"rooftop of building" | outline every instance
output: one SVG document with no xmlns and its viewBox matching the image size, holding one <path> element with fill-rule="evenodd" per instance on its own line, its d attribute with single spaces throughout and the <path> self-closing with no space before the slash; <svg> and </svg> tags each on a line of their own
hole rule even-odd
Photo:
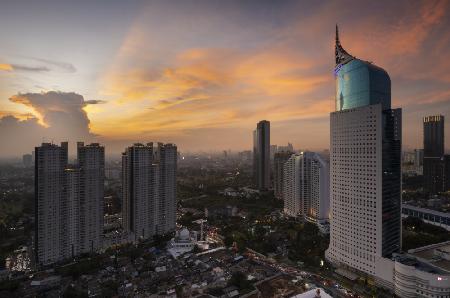
<svg viewBox="0 0 450 298">
<path fill-rule="evenodd" d="M 441 243 L 435 244 L 415 249 L 409 250 L 408 254 L 417 258 L 419 262 L 430 267 L 437 271 L 436 273 L 443 273 L 450 274 L 450 241 Z M 426 270 L 426 266 L 425 267 L 425 271 L 429 272 L 431 271 Z"/>
</svg>

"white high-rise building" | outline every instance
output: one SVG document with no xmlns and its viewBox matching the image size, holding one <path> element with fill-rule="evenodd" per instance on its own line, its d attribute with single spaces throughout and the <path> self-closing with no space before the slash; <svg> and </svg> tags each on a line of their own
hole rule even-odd
<svg viewBox="0 0 450 298">
<path fill-rule="evenodd" d="M 176 216 L 176 181 L 177 149 L 175 145 L 159 143 L 156 149 L 151 142 L 145 145 L 141 144 L 135 144 L 127 149 L 122 155 L 122 172 L 123 204 L 122 208 L 123 218 L 123 226 L 126 230 L 134 235 L 135 240 L 140 239 L 147 239 L 157 234 L 163 234 L 175 230 Z"/>
<path fill-rule="evenodd" d="M 123 222 L 123 228 L 135 235 L 136 239 L 141 238 L 146 239 L 156 234 L 156 216 L 158 189 L 158 166 L 154 161 L 154 153 L 153 142 L 146 145 L 140 144 L 135 144 L 127 149 L 122 155 L 122 180 L 123 202 L 122 210 Z"/>
<path fill-rule="evenodd" d="M 312 152 L 303 152 L 298 154 L 292 154 L 284 165 L 283 186 L 284 211 L 287 215 L 295 217 L 300 217 L 316 223 L 320 225 L 325 225 L 329 217 L 329 169 L 328 162 L 322 158 L 319 154 Z"/>
<path fill-rule="evenodd" d="M 96 143 L 85 145 L 81 142 L 77 142 L 77 150 L 79 174 L 79 200 L 80 208 L 79 212 L 80 224 L 80 252 L 83 253 L 96 251 L 102 247 L 101 242 L 101 236 L 103 232 L 104 206 L 104 187 L 105 165 L 105 154 L 104 147 Z"/>
<path fill-rule="evenodd" d="M 330 191 L 331 207 L 330 230 L 330 244 L 325 257 L 343 270 L 350 270 L 364 275 L 375 276 L 392 283 L 392 272 L 385 272 L 390 255 L 401 250 L 401 109 L 391 109 L 390 80 L 388 74 L 382 69 L 369 62 L 358 59 L 348 54 L 341 46 L 336 31 L 336 112 L 331 113 L 330 130 Z"/>
<path fill-rule="evenodd" d="M 283 190 L 282 192 L 284 204 L 284 213 L 293 217 L 302 216 L 304 208 L 303 207 L 304 201 L 302 198 L 301 184 L 302 170 L 302 156 L 297 154 L 293 154 L 284 164 L 283 185 Z"/>
<path fill-rule="evenodd" d="M 308 211 L 306 217 L 310 220 L 317 223 L 321 227 L 328 229 L 328 225 L 330 209 L 330 194 L 329 190 L 330 186 L 330 177 L 329 161 L 322 156 L 316 153 L 311 153 L 307 152 L 306 155 L 310 155 L 310 182 L 309 180 L 310 188 L 310 202 Z"/>
<path fill-rule="evenodd" d="M 35 235 L 34 239 L 36 264 L 48 264 L 56 262 L 63 258 L 63 248 L 64 244 L 63 237 L 65 233 L 62 222 L 66 209 L 63 205 L 64 199 L 64 190 L 65 178 L 64 171 L 67 166 L 67 157 L 68 143 L 64 142 L 59 146 L 52 144 L 44 143 L 39 147 L 35 148 L 35 200 Z"/>
<path fill-rule="evenodd" d="M 78 144 L 78 165 L 68 165 L 68 143 L 64 142 L 59 146 L 47 143 L 43 143 L 40 147 L 36 147 L 35 170 L 35 190 L 36 204 L 35 215 L 36 225 L 34 243 L 35 241 L 35 250 L 36 264 L 45 265 L 64 260 L 85 252 L 94 252 L 100 249 L 103 229 L 104 148 L 98 144 L 85 145 L 81 143 Z"/>
<path fill-rule="evenodd" d="M 164 234 L 175 230 L 176 218 L 177 202 L 176 198 L 177 192 L 176 181 L 177 159 L 177 147 L 172 144 L 168 144 L 158 143 L 156 154 L 156 160 L 159 166 L 159 174 L 157 183 L 159 184 L 157 216 L 157 232 L 160 234 Z"/>
<path fill-rule="evenodd" d="M 64 170 L 65 180 L 65 194 L 63 197 L 62 204 L 64 205 L 61 209 L 61 219 L 63 227 L 63 234 L 67 237 L 63 237 L 63 247 L 62 258 L 64 259 L 72 257 L 80 253 L 80 207 L 79 184 L 79 169 L 69 166 Z"/>
</svg>

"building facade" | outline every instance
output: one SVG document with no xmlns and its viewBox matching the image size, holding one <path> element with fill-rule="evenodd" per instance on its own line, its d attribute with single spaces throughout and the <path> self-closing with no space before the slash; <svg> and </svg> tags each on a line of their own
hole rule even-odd
<svg viewBox="0 0 450 298">
<path fill-rule="evenodd" d="M 283 191 L 284 213 L 289 216 L 294 217 L 303 216 L 305 207 L 303 207 L 304 201 L 302 197 L 301 184 L 301 179 L 303 175 L 302 156 L 298 154 L 292 154 L 290 158 L 285 162 L 283 169 Z"/>
<path fill-rule="evenodd" d="M 372 276 L 381 276 L 383 259 L 401 250 L 401 109 L 391 109 L 391 88 L 389 75 L 382 69 L 371 63 L 353 57 L 342 48 L 336 28 L 336 66 L 335 70 L 336 84 L 336 111 L 330 114 L 330 194 L 331 204 L 330 245 L 326 252 L 326 258 L 338 266 Z"/>
<path fill-rule="evenodd" d="M 105 148 L 96 143 L 86 145 L 82 142 L 77 142 L 77 150 L 79 174 L 79 199 L 80 237 L 79 242 L 81 253 L 93 252 L 98 250 L 102 247 L 101 236 L 103 232 L 104 216 L 104 190 L 105 168 Z"/>
<path fill-rule="evenodd" d="M 257 125 L 257 129 L 253 132 L 254 148 L 254 174 L 255 186 L 260 190 L 264 191 L 270 189 L 270 122 L 265 120 L 261 120 Z"/>
<path fill-rule="evenodd" d="M 157 223 L 157 230 L 158 234 L 164 234 L 175 230 L 176 220 L 177 201 L 176 198 L 177 192 L 176 181 L 177 159 L 177 147 L 172 144 L 166 144 L 158 143 L 157 152 L 157 163 L 159 166 L 159 174 L 157 183 L 159 183 L 159 187 L 157 215 L 158 220 Z"/>
<path fill-rule="evenodd" d="M 283 181 L 284 165 L 286 161 L 290 158 L 293 153 L 292 151 L 281 151 L 283 152 L 279 152 L 275 153 L 274 157 L 274 161 L 273 182 L 274 194 L 276 198 L 282 200 L 283 198 Z"/>
<path fill-rule="evenodd" d="M 302 218 L 318 224 L 319 227 L 327 225 L 329 217 L 329 167 L 328 162 L 317 153 L 309 152 L 303 152 L 299 154 L 292 154 L 290 158 L 284 163 L 283 184 L 283 189 L 284 213 L 289 216 Z"/>
<path fill-rule="evenodd" d="M 423 125 L 424 133 L 423 137 L 424 143 L 423 169 L 424 181 L 424 190 L 432 194 L 444 191 L 446 185 L 445 180 L 446 178 L 444 174 L 445 170 L 444 163 L 444 116 L 440 115 L 433 116 L 428 116 L 423 118 Z"/>
<path fill-rule="evenodd" d="M 128 147 L 122 155 L 122 182 L 123 200 L 122 207 L 123 225 L 124 229 L 133 235 L 135 240 L 142 239 L 147 239 L 157 234 L 164 234 L 175 230 L 176 214 L 176 182 L 177 150 L 176 146 L 169 144 L 164 144 L 160 143 L 155 147 L 152 142 L 145 145 L 138 144 Z"/>
<path fill-rule="evenodd" d="M 68 143 L 64 142 L 59 146 L 47 143 L 43 143 L 40 147 L 36 147 L 35 170 L 35 217 L 36 223 L 34 243 L 36 264 L 45 265 L 72 258 L 81 253 L 97 252 L 101 247 L 101 239 L 103 232 L 104 157 L 104 148 L 98 144 L 85 145 L 82 143 L 78 143 L 77 165 L 68 165 Z"/>
<path fill-rule="evenodd" d="M 415 149 L 414 152 L 414 166 L 417 174 L 419 175 L 423 175 L 423 168 L 424 150 L 422 149 Z"/>
</svg>

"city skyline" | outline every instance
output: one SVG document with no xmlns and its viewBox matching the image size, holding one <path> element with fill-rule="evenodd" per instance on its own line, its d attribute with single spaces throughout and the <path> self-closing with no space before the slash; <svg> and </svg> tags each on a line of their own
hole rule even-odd
<svg viewBox="0 0 450 298">
<path fill-rule="evenodd" d="M 18 156 L 31 151 L 34 144 L 49 140 L 75 142 L 81 140 L 104 143 L 108 153 L 118 154 L 129 143 L 157 140 L 176 143 L 181 151 L 220 150 L 224 148 L 236 150 L 250 149 L 253 124 L 262 119 L 272 121 L 273 144 L 293 143 L 296 148 L 319 150 L 329 147 L 329 114 L 334 108 L 334 99 L 332 64 L 329 57 L 333 50 L 332 38 L 335 24 L 339 23 L 342 33 L 342 41 L 355 55 L 385 66 L 393 81 L 392 102 L 404 109 L 404 148 L 422 148 L 421 118 L 438 113 L 448 115 L 450 90 L 446 54 L 450 50 L 449 16 L 449 1 L 360 3 L 355 1 L 342 6 L 339 2 L 314 3 L 298 1 L 266 2 L 255 1 L 235 2 L 196 1 L 192 2 L 134 1 L 126 4 L 116 1 L 76 4 L 52 1 L 37 3 L 3 3 L 0 12 L 0 34 L 3 44 L 0 54 L 0 136 L 8 141 L 0 145 L 0 157 Z M 22 26 L 8 26 L 19 20 Z"/>
</svg>

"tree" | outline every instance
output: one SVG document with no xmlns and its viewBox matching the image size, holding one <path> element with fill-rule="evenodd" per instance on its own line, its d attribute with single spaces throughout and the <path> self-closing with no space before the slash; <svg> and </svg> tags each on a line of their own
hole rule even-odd
<svg viewBox="0 0 450 298">
<path fill-rule="evenodd" d="M 242 272 L 238 271 L 233 273 L 229 281 L 229 285 L 233 285 L 237 287 L 240 290 L 250 289 L 251 287 L 252 286 L 250 281 L 248 281 L 247 276 Z"/>
</svg>

